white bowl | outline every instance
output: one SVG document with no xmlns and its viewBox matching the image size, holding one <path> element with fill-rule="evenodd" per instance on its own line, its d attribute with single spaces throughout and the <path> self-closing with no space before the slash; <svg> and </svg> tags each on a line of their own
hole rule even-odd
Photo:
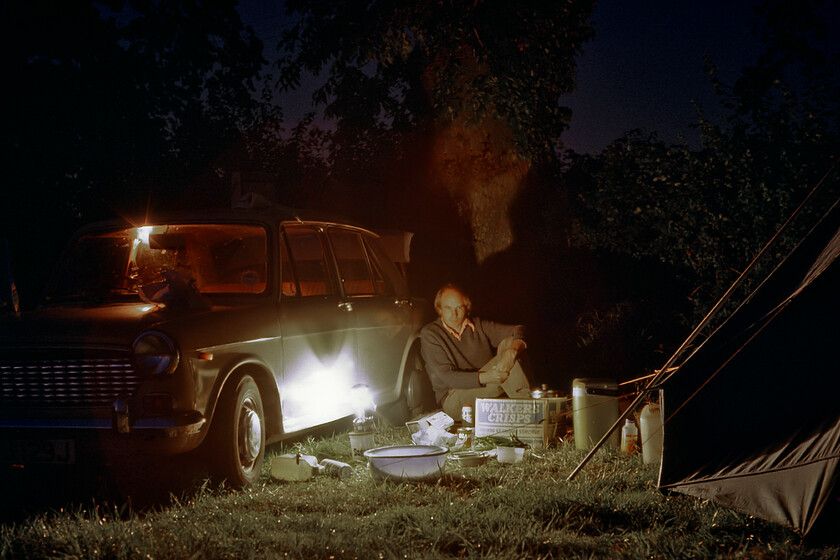
<svg viewBox="0 0 840 560">
<path fill-rule="evenodd" d="M 424 445 L 393 445 L 368 450 L 363 453 L 369 459 L 371 474 L 374 479 L 405 480 L 411 481 L 436 480 L 444 474 L 446 457 L 448 449 L 442 446 Z"/>
<path fill-rule="evenodd" d="M 511 447 L 499 446 L 497 449 L 497 460 L 501 463 L 516 463 L 521 462 L 524 455 L 524 448 L 518 447 Z"/>
</svg>

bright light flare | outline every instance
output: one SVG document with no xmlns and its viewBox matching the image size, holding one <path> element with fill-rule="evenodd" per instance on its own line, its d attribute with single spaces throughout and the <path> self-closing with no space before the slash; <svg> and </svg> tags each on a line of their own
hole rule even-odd
<svg viewBox="0 0 840 560">
<path fill-rule="evenodd" d="M 150 236 L 153 230 L 153 226 L 143 226 L 136 228 L 137 239 L 142 243 L 148 245 Z"/>
<path fill-rule="evenodd" d="M 357 384 L 352 387 L 350 391 L 350 400 L 354 409 L 356 418 L 362 420 L 371 415 L 375 408 L 375 404 L 373 400 L 371 389 L 367 385 L 361 384 Z"/>
<path fill-rule="evenodd" d="M 287 382 L 284 386 L 283 397 L 284 423 L 288 432 L 322 424 L 350 416 L 356 411 L 353 388 L 356 384 L 355 364 L 351 352 L 345 351 L 331 364 L 324 364 L 313 354 L 300 362 L 292 373 L 286 376 Z"/>
</svg>

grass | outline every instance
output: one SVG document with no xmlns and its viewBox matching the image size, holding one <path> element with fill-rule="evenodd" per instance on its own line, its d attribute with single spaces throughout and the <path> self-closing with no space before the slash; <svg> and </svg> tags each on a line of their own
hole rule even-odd
<svg viewBox="0 0 840 560">
<path fill-rule="evenodd" d="M 401 483 L 373 481 L 363 460 L 352 460 L 347 434 L 310 439 L 274 450 L 273 454 L 292 452 L 344 460 L 354 466 L 353 476 L 344 480 L 324 475 L 302 482 L 277 481 L 269 476 L 270 456 L 260 485 L 241 492 L 201 484 L 140 510 L 98 501 L 79 502 L 68 508 L 43 511 L 0 525 L 0 558 L 125 559 L 195 559 L 334 558 L 411 559 L 463 557 L 481 558 L 837 558 L 840 546 L 804 542 L 794 532 L 711 503 L 680 495 L 665 496 L 656 490 L 656 465 L 644 465 L 641 459 L 601 450 L 571 483 L 565 480 L 585 454 L 568 445 L 545 451 L 529 450 L 523 462 L 509 466 L 490 461 L 479 467 L 463 468 L 447 465 L 447 473 L 435 483 Z M 377 434 L 377 444 L 409 443 L 406 429 L 386 429 Z"/>
</svg>

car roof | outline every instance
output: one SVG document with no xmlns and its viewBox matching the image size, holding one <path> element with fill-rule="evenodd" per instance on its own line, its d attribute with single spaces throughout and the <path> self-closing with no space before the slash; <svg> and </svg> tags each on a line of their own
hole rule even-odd
<svg viewBox="0 0 840 560">
<path fill-rule="evenodd" d="M 215 208 L 187 211 L 179 211 L 155 213 L 139 219 L 126 218 L 100 221 L 89 224 L 81 228 L 78 233 L 118 228 L 131 227 L 179 222 L 184 223 L 228 222 L 233 223 L 240 222 L 263 223 L 269 225 L 275 225 L 291 222 L 324 225 L 335 225 L 348 226 L 376 234 L 372 230 L 344 218 L 317 210 L 299 209 L 276 205 L 270 207 L 250 209 L 232 208 Z"/>
</svg>

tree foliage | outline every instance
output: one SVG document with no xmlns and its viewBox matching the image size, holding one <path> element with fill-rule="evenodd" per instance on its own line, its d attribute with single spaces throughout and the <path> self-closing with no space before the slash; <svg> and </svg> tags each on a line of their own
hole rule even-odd
<svg viewBox="0 0 840 560">
<path fill-rule="evenodd" d="M 566 1 L 538 0 L 503 2 L 494 0 L 421 2 L 377 1 L 288 0 L 287 11 L 299 21 L 284 33 L 279 46 L 284 55 L 279 61 L 279 88 L 293 90 L 313 75 L 321 77 L 322 85 L 314 92 L 314 100 L 325 106 L 325 116 L 336 119 L 338 134 L 345 128 L 357 135 L 362 131 L 390 130 L 402 131 L 429 123 L 429 118 L 448 123 L 460 118 L 475 122 L 488 118 L 505 120 L 521 153 L 538 160 L 551 156 L 569 120 L 569 112 L 558 104 L 560 96 L 574 91 L 575 57 L 584 42 L 593 35 L 588 19 L 595 2 L 591 0 Z"/>
<path fill-rule="evenodd" d="M 128 191 L 146 192 L 149 186 L 166 181 L 179 187 L 211 162 L 242 131 L 253 107 L 253 82 L 261 66 L 261 43 L 241 24 L 232 0 L 222 2 L 133 0 L 130 4 L 114 0 L 106 2 L 43 2 L 9 3 L 4 7 L 4 34 L 12 47 L 6 54 L 7 67 L 18 81 L 7 99 L 6 155 L 12 163 L 13 182 L 49 196 L 59 194 L 78 215 L 93 198 L 104 197 L 116 201 Z"/>
<path fill-rule="evenodd" d="M 580 213 L 578 241 L 597 250 L 664 263 L 685 283 L 696 309 L 692 322 L 704 315 L 773 236 L 817 184 L 822 185 L 815 197 L 767 257 L 764 273 L 839 196 L 837 170 L 823 179 L 840 157 L 840 125 L 840 89 L 836 43 L 831 51 L 818 41 L 825 37 L 826 21 L 816 15 L 821 2 L 793 3 L 782 0 L 766 4 L 764 34 L 767 49 L 734 85 L 724 83 L 710 60 L 707 66 L 711 82 L 719 95 L 721 119 L 715 119 L 700 111 L 697 125 L 702 135 L 702 147 L 698 150 L 685 145 L 667 146 L 654 137 L 632 132 L 612 143 L 602 154 L 593 157 L 571 154 L 566 178 Z"/>
<path fill-rule="evenodd" d="M 262 44 L 241 22 L 233 0 L 206 2 L 199 0 L 63 1 L 4 2 L 2 22 L 6 70 L 15 83 L 5 91 L 3 151 L 6 175 L 0 237 L 8 237 L 18 263 L 30 246 L 54 250 L 16 268 L 21 276 L 51 265 L 55 249 L 78 222 L 147 206 L 170 206 L 186 187 L 207 178 L 219 159 L 258 115 L 252 87 L 262 65 Z"/>
</svg>

